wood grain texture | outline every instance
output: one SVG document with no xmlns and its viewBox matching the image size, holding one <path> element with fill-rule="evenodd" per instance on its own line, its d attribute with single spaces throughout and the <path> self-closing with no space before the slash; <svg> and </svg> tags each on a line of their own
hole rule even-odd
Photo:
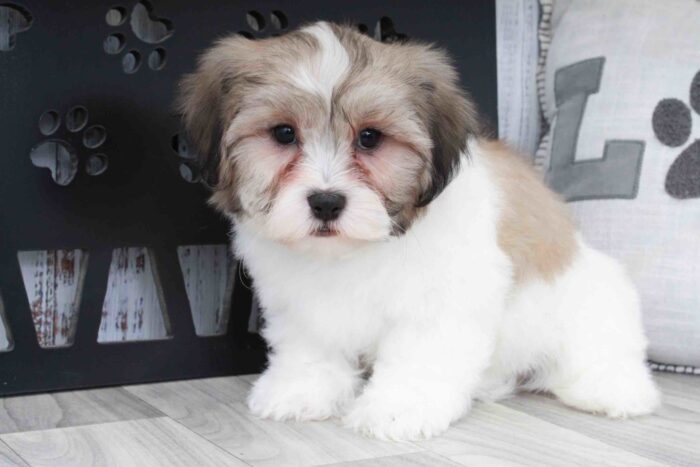
<svg viewBox="0 0 700 467">
<path fill-rule="evenodd" d="M 169 418 L 159 418 L 127 421 L 52 430 L 39 431 L 2 435 L 0 438 L 32 466 L 36 467 L 49 466 L 181 466 L 243 466 L 247 465 Z"/>
<path fill-rule="evenodd" d="M 25 467 L 28 465 L 2 441 L 0 441 L 0 467 Z"/>
<path fill-rule="evenodd" d="M 453 461 L 433 453 L 427 452 L 418 452 L 399 455 L 367 459 L 356 461 L 351 461 L 333 464 L 326 464 L 327 467 L 398 467 L 422 467 L 426 466 L 435 467 L 450 467 L 460 465 Z M 481 465 L 492 465 L 490 464 L 478 464 Z"/>
<path fill-rule="evenodd" d="M 239 375 L 237 378 L 241 379 L 247 382 L 251 385 L 258 379 L 260 375 L 258 374 L 249 374 L 247 375 Z"/>
<path fill-rule="evenodd" d="M 663 398 L 665 403 L 676 407 L 695 412 L 700 414 L 700 376 L 681 374 L 657 373 L 656 380 L 663 394 Z"/>
<path fill-rule="evenodd" d="M 0 400 L 0 433 L 9 433 L 98 423 L 155 417 L 162 416 L 160 412 L 122 388 L 99 389 L 4 398 Z"/>
<path fill-rule="evenodd" d="M 380 457 L 418 451 L 418 447 L 411 443 L 394 443 L 382 442 L 361 437 L 342 427 L 335 421 L 304 423 L 282 423 L 259 419 L 250 414 L 244 402 L 249 387 L 248 382 L 241 378 L 218 378 L 129 387 L 128 390 L 167 415 L 206 439 L 216 444 L 237 457 L 254 466 L 285 466 L 326 464 L 366 458 Z M 232 384 L 231 380 L 237 381 L 245 384 Z"/>
<path fill-rule="evenodd" d="M 651 466 L 660 464 L 568 429 L 563 428 L 502 405 L 501 404 L 477 404 L 467 416 L 448 430 L 443 436 L 416 443 L 422 448 L 439 453 L 464 465 L 477 465 L 508 464 L 527 466 L 554 465 L 564 466 L 575 465 L 617 466 L 622 465 Z"/>
<path fill-rule="evenodd" d="M 178 257 L 197 335 L 201 336 L 222 335 L 226 333 L 230 311 L 231 298 L 234 290 L 236 268 L 227 245 L 194 245 L 177 247 Z"/>
<path fill-rule="evenodd" d="M 82 250 L 58 250 L 22 251 L 18 252 L 18 259 L 39 345 L 43 347 L 62 347 L 71 345 L 74 338 L 83 283 L 86 270 L 88 254 Z"/>
<path fill-rule="evenodd" d="M 500 403 L 476 404 L 471 412 L 443 435 L 426 441 L 410 443 L 392 443 L 369 440 L 339 426 L 338 422 L 284 423 L 259 420 L 249 413 L 244 401 L 252 383 L 258 376 L 227 377 L 11 398 L 0 400 L 0 436 L 0 465 L 85 465 L 231 465 L 294 466 L 298 465 L 399 466 L 438 466 L 459 465 L 478 466 L 569 465 L 691 466 L 700 465 L 700 412 L 696 411 L 700 389 L 700 379 L 691 376 L 656 374 L 656 378 L 664 394 L 666 404 L 653 416 L 623 421 L 577 412 L 543 395 L 521 394 Z"/>
<path fill-rule="evenodd" d="M 700 416 L 696 413 L 666 403 L 653 415 L 626 420 L 615 420 L 595 415 L 578 412 L 547 396 L 521 393 L 518 397 L 501 402 L 505 406 L 528 414 L 562 428 L 572 430 L 604 443 L 664 464 L 681 466 L 700 465 Z M 664 377 L 657 375 L 657 380 Z"/>
<path fill-rule="evenodd" d="M 123 388 L 134 396 L 154 407 L 160 406 L 170 409 L 169 417 L 180 418 L 187 416 L 189 407 L 210 404 L 213 409 L 223 404 L 228 404 L 238 402 L 244 402 L 250 388 L 250 383 L 241 377 L 226 377 L 199 379 L 184 381 L 169 382 L 127 386 Z"/>
</svg>

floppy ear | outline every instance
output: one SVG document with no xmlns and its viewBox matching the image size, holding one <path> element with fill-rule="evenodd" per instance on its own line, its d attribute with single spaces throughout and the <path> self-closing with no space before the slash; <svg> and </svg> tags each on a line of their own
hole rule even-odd
<svg viewBox="0 0 700 467">
<path fill-rule="evenodd" d="M 237 76 L 236 70 L 241 68 L 238 64 L 246 54 L 249 40 L 238 36 L 232 36 L 218 42 L 199 58 L 196 71 L 183 77 L 179 86 L 178 108 L 183 118 L 183 124 L 187 141 L 197 155 L 198 167 L 203 181 L 212 188 L 218 183 L 218 169 L 221 158 L 221 141 L 225 125 L 235 114 L 236 100 L 231 91 Z"/>
<path fill-rule="evenodd" d="M 418 207 L 425 206 L 438 196 L 450 182 L 455 171 L 459 169 L 461 154 L 466 151 L 468 138 L 479 133 L 477 113 L 474 105 L 460 86 L 458 75 L 449 57 L 444 51 L 430 47 L 423 50 L 422 76 L 419 86 L 425 96 L 427 104 L 426 119 L 433 145 L 431 157 L 430 182 L 421 194 L 416 205 Z"/>
<path fill-rule="evenodd" d="M 220 145 L 222 134 L 222 124 L 221 105 L 222 93 L 219 78 L 204 66 L 201 65 L 197 72 L 185 76 L 180 83 L 179 109 L 183 116 L 183 125 L 187 142 L 197 156 L 197 165 L 202 179 L 208 186 L 215 186 L 218 182 L 217 170 L 220 159 Z"/>
</svg>

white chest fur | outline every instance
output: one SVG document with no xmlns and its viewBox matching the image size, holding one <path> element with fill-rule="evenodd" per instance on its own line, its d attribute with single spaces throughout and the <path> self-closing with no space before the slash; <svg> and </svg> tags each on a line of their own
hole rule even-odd
<svg viewBox="0 0 700 467">
<path fill-rule="evenodd" d="M 464 168 L 441 196 L 430 205 L 427 211 L 406 234 L 386 242 L 365 245 L 331 257 L 319 258 L 316 252 L 298 251 L 255 236 L 242 223 L 236 230 L 236 251 L 245 260 L 255 280 L 268 323 L 274 330 L 274 321 L 278 320 L 330 346 L 341 346 L 348 352 L 364 353 L 376 345 L 376 339 L 398 320 L 433 319 L 443 311 L 449 313 L 477 308 L 481 296 L 497 294 L 504 295 L 509 283 L 509 262 L 496 244 L 496 229 L 498 202 L 496 192 L 479 160 L 464 161 Z M 313 242 L 335 242 L 335 239 L 314 239 Z M 266 337 L 275 340 L 269 331 Z"/>
</svg>

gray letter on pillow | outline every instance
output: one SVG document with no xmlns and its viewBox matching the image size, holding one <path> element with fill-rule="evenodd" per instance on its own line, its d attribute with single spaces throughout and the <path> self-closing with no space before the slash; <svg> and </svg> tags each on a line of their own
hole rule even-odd
<svg viewBox="0 0 700 467">
<path fill-rule="evenodd" d="M 550 164 L 546 179 L 549 186 L 563 196 L 566 201 L 618 198 L 636 198 L 644 148 L 644 141 L 607 141 L 602 159 L 575 161 L 577 142 L 588 96 L 598 92 L 604 64 L 604 56 L 582 61 L 557 70 L 555 77 L 555 94 L 557 113 L 553 135 Z"/>
</svg>

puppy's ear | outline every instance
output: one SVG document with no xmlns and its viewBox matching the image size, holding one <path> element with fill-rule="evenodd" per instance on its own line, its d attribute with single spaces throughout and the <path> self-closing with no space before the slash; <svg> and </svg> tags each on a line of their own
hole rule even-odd
<svg viewBox="0 0 700 467">
<path fill-rule="evenodd" d="M 183 77 L 179 86 L 178 109 L 182 116 L 187 141 L 197 155 L 197 159 L 202 179 L 208 186 L 215 187 L 218 182 L 218 169 L 221 158 L 221 142 L 225 126 L 235 114 L 236 97 L 231 91 L 239 75 L 242 61 L 249 53 L 252 41 L 239 36 L 232 36 L 218 42 L 199 58 L 196 71 Z"/>
<path fill-rule="evenodd" d="M 426 126 L 429 130 L 433 145 L 431 157 L 430 181 L 418 199 L 417 207 L 423 207 L 439 195 L 450 182 L 455 171 L 459 168 L 461 156 L 467 149 L 468 138 L 479 133 L 477 113 L 474 105 L 460 86 L 458 75 L 449 57 L 444 51 L 431 47 L 426 47 L 421 55 L 422 76 L 418 86 L 425 96 L 427 104 L 425 111 Z"/>
</svg>

